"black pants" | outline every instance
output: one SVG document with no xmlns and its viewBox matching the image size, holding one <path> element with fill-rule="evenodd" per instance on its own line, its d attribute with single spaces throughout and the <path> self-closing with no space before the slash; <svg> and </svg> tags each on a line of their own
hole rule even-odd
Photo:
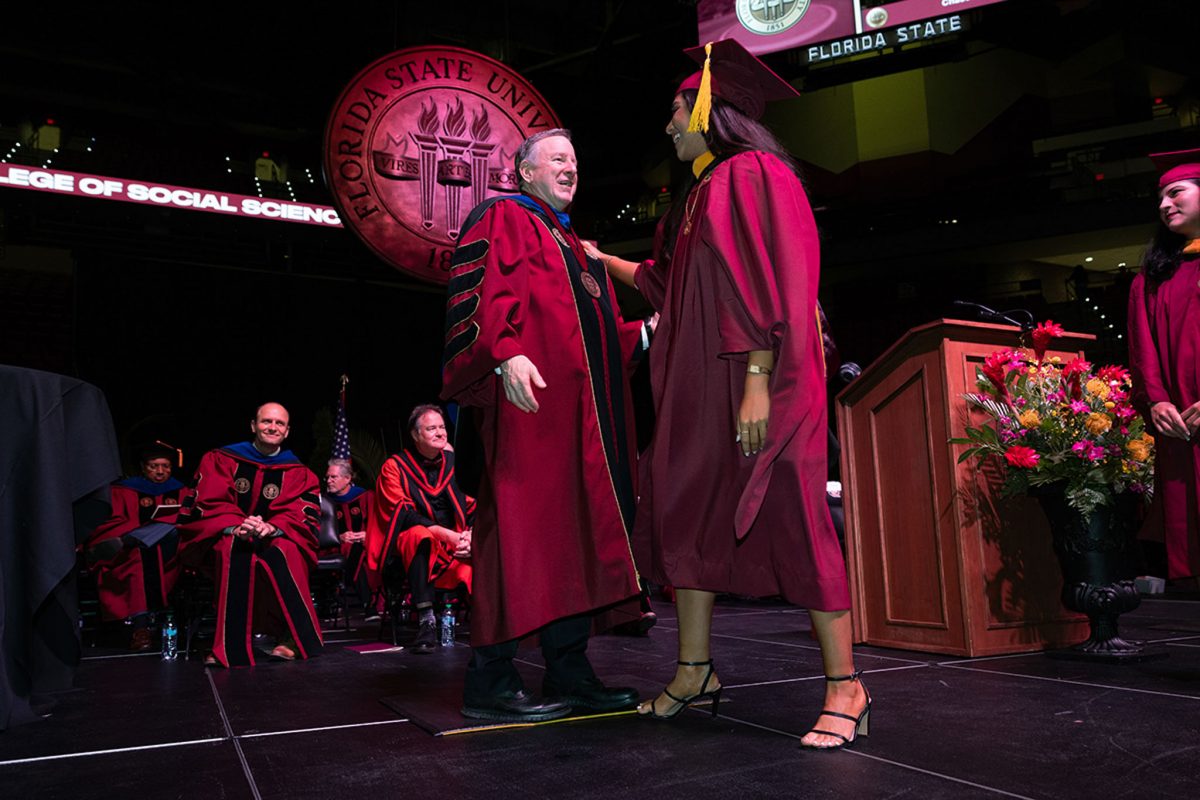
<svg viewBox="0 0 1200 800">
<path fill-rule="evenodd" d="M 555 686 L 560 691 L 570 691 L 586 681 L 595 679 L 595 674 L 586 654 L 592 621 L 591 615 L 585 614 L 556 620 L 540 630 L 540 645 L 546 665 L 545 681 Z M 481 702 L 500 693 L 521 690 L 524 684 L 512 661 L 518 651 L 518 640 L 474 648 L 467 670 L 463 697 L 468 706 L 472 701 Z"/>
<path fill-rule="evenodd" d="M 433 606 L 434 591 L 429 579 L 431 548 L 431 540 L 425 539 L 419 546 L 409 566 L 408 573 L 409 587 L 413 605 L 417 609 Z"/>
</svg>

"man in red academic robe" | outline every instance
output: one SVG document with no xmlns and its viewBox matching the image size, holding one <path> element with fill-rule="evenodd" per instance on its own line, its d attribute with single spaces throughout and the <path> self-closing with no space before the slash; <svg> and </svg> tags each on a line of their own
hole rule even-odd
<svg viewBox="0 0 1200 800">
<path fill-rule="evenodd" d="M 121 480 L 111 487 L 112 516 L 94 530 L 84 546 L 84 554 L 96 579 L 101 615 L 104 620 L 130 620 L 133 626 L 129 649 L 142 652 L 152 648 L 151 612 L 166 608 L 179 574 L 177 555 L 178 535 L 174 528 L 180 503 L 188 489 L 172 475 L 172 460 L 179 451 L 158 441 L 140 449 L 139 456 L 142 475 Z"/>
<path fill-rule="evenodd" d="M 633 415 L 626 377 L 627 364 L 648 344 L 643 326 L 621 320 L 614 292 L 601 263 L 588 259 L 565 211 L 573 199 L 579 176 L 569 133 L 557 128 L 528 138 L 514 158 L 523 194 L 485 201 L 468 218 L 452 261 L 453 273 L 449 284 L 443 398 L 478 407 L 486 463 L 473 539 L 474 596 L 471 632 L 474 651 L 466 677 L 463 714 L 478 719 L 529 721 L 557 718 L 576 708 L 614 710 L 634 705 L 635 690 L 606 688 L 595 675 L 585 653 L 594 613 L 639 595 L 639 585 L 627 539 L 635 508 Z M 543 703 L 528 695 L 512 663 L 519 639 L 538 632 L 546 665 Z"/>
<path fill-rule="evenodd" d="M 418 633 L 410 649 L 417 654 L 431 654 L 438 645 L 434 605 L 435 589 L 471 591 L 472 569 L 468 562 L 476 503 L 460 489 L 455 478 L 454 455 L 447 447 L 446 424 L 438 406 L 420 405 L 409 416 L 409 430 L 415 446 L 386 460 L 374 489 L 378 499 L 367 527 L 367 559 L 369 576 L 375 585 L 381 584 L 385 569 L 401 569 L 408 577 L 409 591 L 419 619 Z"/>
<path fill-rule="evenodd" d="M 325 477 L 325 496 L 333 505 L 333 522 L 341 546 L 332 555 L 340 554 L 345 560 L 345 588 L 356 593 L 366 612 L 366 621 L 378 621 L 378 615 L 372 603 L 373 592 L 370 587 L 366 567 L 365 551 L 366 528 L 373 503 L 374 491 L 353 484 L 354 474 L 352 464 L 348 459 L 336 458 L 329 461 Z M 325 558 L 326 553 L 322 551 L 320 555 Z"/>
<path fill-rule="evenodd" d="M 179 519 L 184 562 L 197 565 L 217 583 L 217 627 L 210 664 L 229 667 L 254 665 L 253 633 L 274 634 L 278 643 L 271 655 L 282 659 L 307 658 L 320 653 L 323 643 L 309 588 L 309 571 L 316 563 L 319 492 L 317 477 L 282 446 L 290 430 L 288 410 L 277 403 L 268 403 L 258 408 L 250 426 L 254 439 L 207 452 L 196 473 L 195 492 L 185 503 Z"/>
</svg>

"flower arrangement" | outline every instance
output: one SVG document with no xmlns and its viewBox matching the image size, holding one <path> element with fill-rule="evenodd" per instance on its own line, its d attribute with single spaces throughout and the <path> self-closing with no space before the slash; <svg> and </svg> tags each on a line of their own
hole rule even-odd
<svg viewBox="0 0 1200 800">
<path fill-rule="evenodd" d="M 1032 330 L 1033 352 L 1023 348 L 997 351 L 988 356 L 977 372 L 978 393 L 964 395 L 969 406 L 983 411 L 990 419 L 983 427 L 966 427 L 967 437 L 951 439 L 953 443 L 971 445 L 957 461 L 997 459 L 1004 469 L 1005 480 L 1001 496 L 1026 493 L 1030 488 L 1063 481 L 1068 505 L 1078 511 L 1086 523 L 1098 505 L 1112 506 L 1116 496 L 1129 491 L 1149 499 L 1153 487 L 1154 439 L 1145 429 L 1145 422 L 1131 405 L 1131 377 L 1122 366 L 1104 366 L 1094 370 L 1090 363 L 1078 357 L 1062 363 L 1061 358 L 1044 356 L 1051 341 L 1065 334 L 1062 326 L 1047 320 Z"/>
</svg>

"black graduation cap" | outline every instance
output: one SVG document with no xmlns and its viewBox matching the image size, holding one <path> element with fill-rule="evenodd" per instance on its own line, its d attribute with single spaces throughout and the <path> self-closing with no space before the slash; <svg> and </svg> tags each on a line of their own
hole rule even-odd
<svg viewBox="0 0 1200 800">
<path fill-rule="evenodd" d="M 1170 184 L 1180 180 L 1194 179 L 1200 179 L 1200 149 L 1185 150 L 1155 153 L 1149 156 L 1160 173 L 1158 186 L 1160 190 Z"/>
<path fill-rule="evenodd" d="M 753 120 L 762 117 L 767 102 L 798 97 L 798 92 L 735 39 L 723 39 L 684 50 L 685 54 L 703 65 L 703 69 L 684 80 L 676 93 L 690 88 L 699 91 L 688 130 L 707 130 L 711 94 L 733 105 Z"/>
<path fill-rule="evenodd" d="M 165 458 L 177 461 L 179 468 L 183 467 L 183 458 L 182 451 L 174 446 L 158 440 L 140 445 L 137 450 L 139 463 L 143 463 L 149 460 L 160 458 Z"/>
</svg>

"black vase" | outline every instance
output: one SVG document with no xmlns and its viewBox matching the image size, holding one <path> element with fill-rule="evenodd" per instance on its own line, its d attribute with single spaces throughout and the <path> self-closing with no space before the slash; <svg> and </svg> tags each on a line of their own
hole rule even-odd
<svg viewBox="0 0 1200 800">
<path fill-rule="evenodd" d="M 1067 503 L 1062 485 L 1031 488 L 1030 494 L 1036 497 L 1048 519 L 1053 537 L 1053 544 L 1064 578 L 1062 601 L 1067 608 L 1088 615 L 1091 633 L 1086 641 L 1069 649 L 1072 657 L 1110 661 L 1142 658 L 1144 651 L 1144 644 L 1121 639 L 1116 622 L 1119 616 L 1140 606 L 1140 597 L 1135 585 L 1136 565 L 1135 541 L 1137 510 L 1141 498 L 1129 493 L 1118 494 L 1113 505 L 1097 506 L 1087 521 Z"/>
</svg>

